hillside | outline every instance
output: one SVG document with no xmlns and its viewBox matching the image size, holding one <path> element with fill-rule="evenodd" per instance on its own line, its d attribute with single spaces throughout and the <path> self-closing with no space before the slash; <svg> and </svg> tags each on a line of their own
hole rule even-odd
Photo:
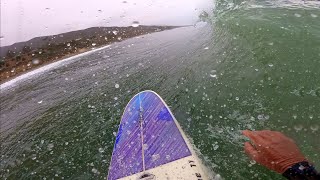
<svg viewBox="0 0 320 180">
<path fill-rule="evenodd" d="M 69 32 L 56 35 L 37 37 L 25 42 L 21 42 L 8 46 L 1 47 L 0 72 L 0 82 L 12 77 L 16 76 L 24 72 L 41 65 L 44 64 L 87 51 L 93 48 L 95 48 L 115 42 L 121 41 L 125 39 L 141 35 L 166 30 L 176 28 L 175 26 L 143 26 L 133 27 L 94 27 L 82 30 Z"/>
</svg>

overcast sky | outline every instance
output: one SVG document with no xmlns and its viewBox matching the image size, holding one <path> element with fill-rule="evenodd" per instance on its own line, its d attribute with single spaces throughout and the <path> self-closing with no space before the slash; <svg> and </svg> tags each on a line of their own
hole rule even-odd
<svg viewBox="0 0 320 180">
<path fill-rule="evenodd" d="M 138 21 L 144 25 L 189 25 L 194 23 L 198 20 L 198 16 L 202 10 L 208 10 L 212 8 L 213 0 L 1 0 L 1 22 L 0 41 L 2 46 L 10 45 L 16 42 L 25 41 L 35 37 L 56 34 L 69 31 L 82 29 L 95 26 L 129 26 L 134 21 Z"/>
</svg>

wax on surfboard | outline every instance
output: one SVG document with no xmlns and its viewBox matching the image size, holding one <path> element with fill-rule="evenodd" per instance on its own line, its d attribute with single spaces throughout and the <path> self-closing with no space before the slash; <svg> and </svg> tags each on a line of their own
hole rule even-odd
<svg viewBox="0 0 320 180">
<path fill-rule="evenodd" d="M 183 179 L 189 179 L 202 180 L 211 179 L 208 175 L 208 171 L 197 156 L 191 144 L 182 130 L 169 108 L 160 96 L 156 93 L 152 91 L 143 91 L 134 96 L 127 105 L 122 116 L 115 142 L 108 173 L 108 180 L 120 179 L 127 180 L 131 179 L 134 180 L 172 179 L 170 180 Z"/>
</svg>

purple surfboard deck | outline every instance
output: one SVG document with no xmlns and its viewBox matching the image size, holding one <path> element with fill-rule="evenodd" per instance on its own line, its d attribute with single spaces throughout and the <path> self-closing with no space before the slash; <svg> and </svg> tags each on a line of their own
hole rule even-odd
<svg viewBox="0 0 320 180">
<path fill-rule="evenodd" d="M 114 147 L 108 175 L 108 179 L 112 180 L 132 175 L 141 172 L 145 169 L 146 170 L 183 158 L 192 155 L 175 122 L 175 120 L 170 110 L 158 94 L 152 91 L 143 91 L 132 98 L 126 107 L 122 117 Z"/>
</svg>

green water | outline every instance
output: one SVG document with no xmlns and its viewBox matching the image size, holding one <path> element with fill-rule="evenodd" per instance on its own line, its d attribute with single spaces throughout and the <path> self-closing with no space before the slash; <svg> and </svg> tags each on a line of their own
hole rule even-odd
<svg viewBox="0 0 320 180">
<path fill-rule="evenodd" d="M 318 166 L 320 165 L 320 140 L 316 137 L 319 132 L 320 118 L 320 32 L 319 9 L 307 8 L 262 7 L 264 8 L 241 8 L 218 15 L 213 24 L 212 48 L 218 50 L 212 58 L 222 61 L 217 67 L 218 77 L 216 85 L 209 87 L 210 91 L 209 97 L 214 99 L 214 104 L 208 107 L 205 102 L 202 106 L 205 115 L 212 114 L 214 118 L 220 116 L 220 120 L 216 118 L 213 124 L 211 120 L 205 122 L 211 124 L 213 128 L 208 130 L 213 133 L 220 129 L 226 129 L 227 133 L 215 134 L 207 140 L 201 140 L 203 148 L 207 153 L 208 158 L 217 165 L 216 169 L 227 179 L 245 179 L 249 177 L 255 179 L 280 179 L 279 175 L 274 174 L 265 169 L 255 165 L 249 168 L 243 157 L 237 136 L 227 136 L 242 129 L 269 129 L 283 132 L 295 140 L 305 155 Z M 219 142 L 221 148 L 214 152 L 210 147 L 213 141 Z"/>
<path fill-rule="evenodd" d="M 238 7 L 229 3 L 218 3 L 215 12 L 206 20 L 210 23 L 202 27 L 189 27 L 148 35 L 143 38 L 130 40 L 115 44 L 109 48 L 81 57 L 32 77 L 21 81 L 9 88 L 1 87 L 1 129 L 0 133 L 1 147 L 0 178 L 5 179 L 100 179 L 106 178 L 116 132 L 123 109 L 132 96 L 142 90 L 150 89 L 159 93 L 171 108 L 177 119 L 200 153 L 206 165 L 225 179 L 282 179 L 281 175 L 272 172 L 250 161 L 242 150 L 245 139 L 241 134 L 241 130 L 248 129 L 255 130 L 268 129 L 281 131 L 295 140 L 303 152 L 320 169 L 320 141 L 317 136 L 320 132 L 320 12 L 317 7 L 268 5 L 254 6 L 239 3 Z"/>
</svg>

